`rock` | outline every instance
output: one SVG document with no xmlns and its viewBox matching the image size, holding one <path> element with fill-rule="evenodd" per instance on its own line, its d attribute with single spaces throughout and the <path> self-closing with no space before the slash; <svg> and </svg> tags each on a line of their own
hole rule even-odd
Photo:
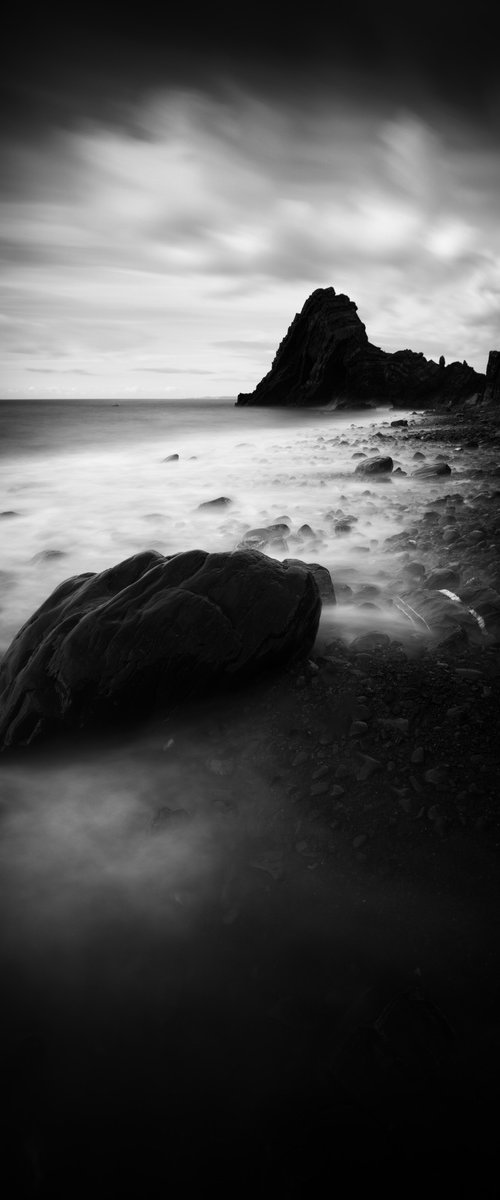
<svg viewBox="0 0 500 1200">
<path fill-rule="evenodd" d="M 484 392 L 483 399 L 485 403 L 500 404 L 500 351 L 491 350 L 489 356 L 487 366 Z"/>
<path fill-rule="evenodd" d="M 357 635 L 350 644 L 350 650 L 357 652 L 372 651 L 370 650 L 386 648 L 390 645 L 390 638 L 387 634 L 377 631 L 370 631 L 364 634 Z"/>
<path fill-rule="evenodd" d="M 432 589 L 447 589 L 452 590 L 459 585 L 460 577 L 459 573 L 454 569 L 447 567 L 437 569 L 430 574 L 425 581 L 425 587 Z"/>
<path fill-rule="evenodd" d="M 404 419 L 397 419 L 390 422 L 391 427 L 407 427 L 408 425 L 408 420 Z"/>
<path fill-rule="evenodd" d="M 288 545 L 284 535 L 289 532 L 288 526 L 279 523 L 265 527 L 258 527 L 247 531 L 236 547 L 237 550 L 248 548 L 262 550 L 266 546 L 272 546 L 277 549 L 287 551 Z"/>
<path fill-rule="evenodd" d="M 14 510 L 5 510 L 0 513 L 0 519 L 6 519 L 13 518 L 19 516 L 20 514 Z"/>
<path fill-rule="evenodd" d="M 99 574 L 84 574 L 67 579 L 52 593 L 16 635 L 0 666 L 0 748 L 26 745 L 44 734 L 142 718 L 149 712 L 167 709 L 184 697 L 216 684 L 227 683 L 310 652 L 317 632 L 321 609 L 319 590 L 313 572 L 301 565 L 277 562 L 255 551 L 210 554 L 199 549 L 165 558 L 156 551 L 144 551 Z"/>
<path fill-rule="evenodd" d="M 456 403 L 484 390 L 486 377 L 465 364 L 454 363 L 442 368 L 421 354 L 406 350 L 388 353 L 370 343 L 364 326 L 357 314 L 357 305 L 344 294 L 336 294 L 333 287 L 316 289 L 306 301 L 301 312 L 296 315 L 277 351 L 271 369 L 251 393 L 239 393 L 237 405 L 305 406 L 336 402 L 337 408 L 355 404 L 359 407 L 381 401 L 413 408 L 416 402 L 426 405 L 436 401 Z"/>
<path fill-rule="evenodd" d="M 179 453 L 175 453 L 168 456 L 161 461 L 166 462 L 180 461 L 179 460 Z"/>
<path fill-rule="evenodd" d="M 390 456 L 377 456 L 377 457 L 361 461 L 355 468 L 355 474 L 368 475 L 375 475 L 392 473 L 394 463 Z"/>
<path fill-rule="evenodd" d="M 404 573 L 416 578 L 423 578 L 425 575 L 425 568 L 423 564 L 419 562 L 415 561 L 411 561 L 405 565 L 403 569 Z"/>
<path fill-rule="evenodd" d="M 316 563 L 307 563 L 302 560 L 293 558 L 284 560 L 289 565 L 303 568 L 311 572 L 315 579 L 321 599 L 325 603 L 336 604 L 336 599 L 335 590 L 329 570 L 323 565 Z"/>
<path fill-rule="evenodd" d="M 355 777 L 358 782 L 364 781 L 371 777 L 372 773 L 373 774 L 383 769 L 381 762 L 368 755 L 358 752 L 356 756 L 356 760 Z"/>
<path fill-rule="evenodd" d="M 211 508 L 222 508 L 227 506 L 231 504 L 232 500 L 226 497 L 219 497 L 209 501 L 203 502 L 198 505 L 198 509 L 201 510 Z"/>
<path fill-rule="evenodd" d="M 425 479 L 428 478 L 438 477 L 451 474 L 451 468 L 446 462 L 435 462 L 434 464 L 430 464 L 419 468 L 412 472 L 412 477 Z"/>
<path fill-rule="evenodd" d="M 41 551 L 34 555 L 31 561 L 34 562 L 40 562 L 56 560 L 66 556 L 66 552 L 56 549 L 48 549 Z"/>
</svg>

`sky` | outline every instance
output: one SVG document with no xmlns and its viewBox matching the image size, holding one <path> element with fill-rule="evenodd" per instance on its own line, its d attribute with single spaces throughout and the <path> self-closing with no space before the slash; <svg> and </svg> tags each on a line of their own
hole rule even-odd
<svg viewBox="0 0 500 1200">
<path fill-rule="evenodd" d="M 355 4 L 347 13 L 314 1 L 301 8 L 257 1 L 251 6 L 216 4 L 158 17 L 144 3 L 137 12 L 68 5 L 65 16 L 45 5 L 9 16 L 1 95 L 0 246 L 3 261 L 0 286 L 0 398 L 67 398 L 228 396 L 253 389 L 268 369 L 292 318 L 315 288 L 331 286 L 355 300 L 371 341 L 389 351 L 409 347 L 435 359 L 464 360 L 484 372 L 489 350 L 500 346 L 500 76 L 495 61 L 494 4 L 456 4 L 451 8 L 424 0 L 410 12 L 402 3 Z"/>
</svg>

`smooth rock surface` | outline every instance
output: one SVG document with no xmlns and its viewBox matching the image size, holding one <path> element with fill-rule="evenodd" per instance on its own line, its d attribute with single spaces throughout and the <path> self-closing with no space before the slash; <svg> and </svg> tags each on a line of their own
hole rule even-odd
<svg viewBox="0 0 500 1200">
<path fill-rule="evenodd" d="M 389 456 L 376 456 L 378 457 L 363 460 L 355 467 L 355 474 L 369 475 L 388 474 L 392 472 L 393 468 L 393 459 Z"/>
<path fill-rule="evenodd" d="M 223 680 L 233 680 L 308 653 L 313 644 L 319 623 L 321 601 L 314 573 L 299 563 L 280 563 L 252 550 L 210 554 L 199 549 L 169 557 L 146 550 L 99 574 L 85 574 L 65 580 L 19 631 L 0 666 L 0 748 L 24 745 L 46 733 L 94 726 L 124 718 L 136 719 Z"/>
</svg>

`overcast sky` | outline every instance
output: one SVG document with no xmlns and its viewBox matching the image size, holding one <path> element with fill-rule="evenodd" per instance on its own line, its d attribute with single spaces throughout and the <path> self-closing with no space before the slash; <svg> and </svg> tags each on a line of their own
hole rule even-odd
<svg viewBox="0 0 500 1200">
<path fill-rule="evenodd" d="M 202 17 L 194 7 L 161 24 L 142 7 L 140 17 L 68 13 L 64 24 L 45 7 L 36 26 L 31 17 L 9 27 L 2 99 L 1 246 L 3 261 L 0 306 L 2 396 L 164 396 L 231 395 L 253 388 L 267 370 L 292 318 L 316 286 L 331 286 L 354 299 L 371 340 L 388 350 L 411 347 L 433 358 L 464 359 L 484 371 L 489 350 L 500 346 L 500 86 L 491 3 L 443 8 L 426 0 L 411 14 L 403 4 L 363 2 L 346 14 L 310 2 L 293 16 L 282 5 L 206 6 Z"/>
</svg>

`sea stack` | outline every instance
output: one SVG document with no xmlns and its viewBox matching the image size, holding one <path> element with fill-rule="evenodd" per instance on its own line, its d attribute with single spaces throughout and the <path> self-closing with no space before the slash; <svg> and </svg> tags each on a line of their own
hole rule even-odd
<svg viewBox="0 0 500 1200">
<path fill-rule="evenodd" d="M 251 393 L 239 393 L 237 405 L 288 406 L 316 406 L 330 404 L 337 407 L 362 406 L 378 403 L 395 403 L 399 406 L 429 406 L 435 403 L 455 403 L 484 392 L 486 377 L 465 363 L 454 362 L 445 367 L 442 355 L 439 364 L 409 349 L 388 353 L 369 342 L 365 326 L 358 316 L 356 304 L 345 295 L 336 293 L 333 287 L 316 289 L 307 299 L 301 312 L 296 315 L 278 349 L 270 371 Z"/>
<path fill-rule="evenodd" d="M 483 399 L 485 403 L 500 404 L 500 351 L 496 351 L 492 350 L 489 355 L 486 374 L 486 381 Z"/>
</svg>

